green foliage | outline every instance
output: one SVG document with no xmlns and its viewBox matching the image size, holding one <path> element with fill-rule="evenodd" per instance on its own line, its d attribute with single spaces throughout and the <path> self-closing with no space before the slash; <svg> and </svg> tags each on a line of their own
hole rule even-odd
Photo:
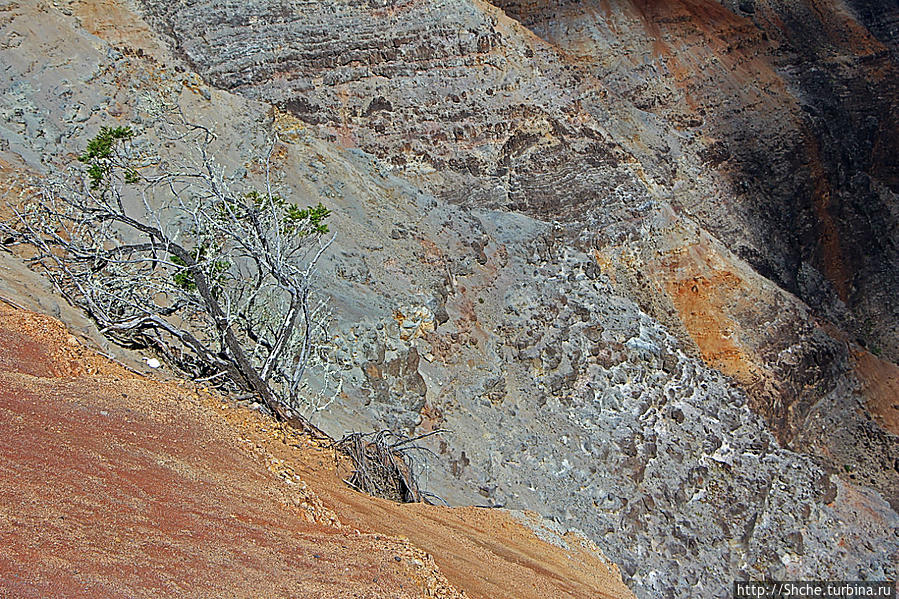
<svg viewBox="0 0 899 599">
<path fill-rule="evenodd" d="M 109 171 L 109 167 L 101 164 L 91 164 L 87 171 L 91 181 L 91 186 L 94 190 L 99 186 Z"/>
<path fill-rule="evenodd" d="M 278 195 L 271 195 L 270 205 L 267 197 L 254 190 L 243 194 L 247 204 L 242 205 L 237 202 L 230 202 L 219 207 L 220 217 L 225 218 L 236 218 L 241 221 L 249 216 L 247 210 L 254 208 L 258 210 L 264 210 L 268 204 L 278 212 L 285 233 L 298 234 L 325 234 L 329 232 L 329 227 L 325 222 L 332 212 L 319 203 L 315 206 L 309 206 L 303 209 L 289 202 Z M 302 230 L 308 222 L 309 230 Z"/>
<path fill-rule="evenodd" d="M 191 273 L 185 260 L 178 256 L 172 255 L 169 259 L 176 265 L 182 267 L 179 271 L 172 275 L 173 280 L 177 286 L 186 291 L 193 292 L 197 291 L 197 286 L 194 277 Z M 216 260 L 213 265 L 211 278 L 217 283 L 232 265 L 228 260 Z M 202 262 L 207 258 L 208 248 L 204 245 L 200 245 L 194 251 L 194 260 L 198 263 Z"/>
<path fill-rule="evenodd" d="M 133 139 L 133 132 L 130 127 L 102 127 L 99 133 L 94 139 L 90 140 L 84 153 L 80 158 L 81 161 L 87 163 L 99 159 L 107 158 L 111 157 L 116 142 Z"/>
<path fill-rule="evenodd" d="M 197 286 L 193 276 L 190 273 L 187 267 L 187 263 L 179 256 L 173 255 L 169 257 L 171 261 L 181 267 L 183 268 L 175 273 L 172 278 L 177 286 L 186 291 L 192 292 L 197 290 Z"/>
<path fill-rule="evenodd" d="M 111 161 L 116 146 L 133 138 L 134 134 L 131 127 L 102 127 L 98 135 L 89 141 L 85 151 L 79 158 L 81 162 L 89 165 L 87 171 L 90 180 L 92 189 L 97 189 L 109 175 L 112 169 Z M 137 172 L 133 169 L 127 169 L 125 176 L 126 182 L 132 183 L 137 181 L 138 177 Z"/>
<path fill-rule="evenodd" d="M 320 203 L 315 206 L 310 206 L 305 209 L 301 209 L 295 205 L 290 205 L 285 212 L 284 221 L 285 226 L 288 231 L 295 232 L 302 222 L 306 221 L 310 224 L 313 233 L 321 234 L 325 234 L 329 231 L 328 226 L 324 221 L 330 216 L 331 212 Z"/>
<path fill-rule="evenodd" d="M 254 190 L 253 191 L 247 192 L 244 197 L 254 205 L 258 209 L 262 208 L 266 202 L 266 197 Z M 277 195 L 272 195 L 272 204 L 277 208 L 284 209 L 288 204 L 284 199 Z"/>
</svg>

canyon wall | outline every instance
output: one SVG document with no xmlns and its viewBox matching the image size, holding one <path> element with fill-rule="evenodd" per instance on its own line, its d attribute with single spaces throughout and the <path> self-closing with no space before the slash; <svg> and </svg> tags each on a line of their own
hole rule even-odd
<svg viewBox="0 0 899 599">
<path fill-rule="evenodd" d="M 519 2 L 435 1 L 176 3 L 142 0 L 138 6 L 73 2 L 40 18 L 15 6 L 4 11 L 3 32 L 17 46 L 4 49 L 2 159 L 15 168 L 47 173 L 109 120 L 140 124 L 149 96 L 164 96 L 215 127 L 222 162 L 235 181 L 254 182 L 254 160 L 277 131 L 277 185 L 302 204 L 321 201 L 333 210 L 338 237 L 324 275 L 336 319 L 330 359 L 339 366 L 343 384 L 340 400 L 312 417 L 329 432 L 385 426 L 412 433 L 447 428 L 453 432 L 435 438 L 425 485 L 449 501 L 532 509 L 587 534 L 618 566 L 637 596 L 727 596 L 733 578 L 897 578 L 899 464 L 893 374 L 899 354 L 899 293 L 896 10 L 870 2 L 678 1 Z"/>
</svg>

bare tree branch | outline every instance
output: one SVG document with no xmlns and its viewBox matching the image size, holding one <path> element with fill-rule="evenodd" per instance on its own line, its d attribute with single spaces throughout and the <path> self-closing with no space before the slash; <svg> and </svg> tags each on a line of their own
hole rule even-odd
<svg viewBox="0 0 899 599">
<path fill-rule="evenodd" d="M 105 334 L 126 345 L 154 348 L 194 377 L 255 394 L 277 417 L 320 435 L 304 414 L 321 406 L 301 395 L 301 383 L 328 324 L 309 306 L 316 293 L 316 265 L 335 238 L 325 238 L 327 210 L 320 206 L 302 208 L 280 197 L 273 187 L 271 159 L 279 142 L 275 136 L 264 159 L 265 181 L 261 193 L 249 187 L 233 193 L 213 155 L 214 134 L 204 125 L 190 123 L 176 107 L 155 123 L 156 133 L 174 149 L 162 157 L 127 128 L 104 128 L 81 155 L 84 169 L 45 184 L 40 195 L 23 206 L 12 206 L 12 218 L 0 224 L 4 237 L 34 247 L 32 263 L 40 266 L 65 297 L 88 312 Z"/>
</svg>

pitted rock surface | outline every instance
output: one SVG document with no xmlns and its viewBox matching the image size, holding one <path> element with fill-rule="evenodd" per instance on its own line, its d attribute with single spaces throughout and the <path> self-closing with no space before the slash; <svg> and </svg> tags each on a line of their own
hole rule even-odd
<svg viewBox="0 0 899 599">
<path fill-rule="evenodd" d="M 132 15 L 137 27 L 85 31 L 87 2 L 47 8 L 39 19 L 17 6 L 4 8 L 0 112 L 0 163 L 46 173 L 111 120 L 139 124 L 146 99 L 157 93 L 180 102 L 189 116 L 215 126 L 219 160 L 237 180 L 260 181 L 254 165 L 275 130 L 282 141 L 275 185 L 303 203 L 322 202 L 333 210 L 338 239 L 321 270 L 336 320 L 330 355 L 342 381 L 340 398 L 312 417 L 329 432 L 387 426 L 415 434 L 444 427 L 453 433 L 427 439 L 439 458 L 430 461 L 423 485 L 450 501 L 537 510 L 565 528 L 580 528 L 616 563 L 638 596 L 728 596 L 733 578 L 896 578 L 899 547 L 897 440 L 870 406 L 890 406 L 853 364 L 863 342 L 886 362 L 897 359 L 896 256 L 896 72 L 891 10 L 863 11 L 836 5 L 816 13 L 810 3 L 614 2 L 368 2 L 159 3 L 141 3 L 155 34 Z"/>
</svg>

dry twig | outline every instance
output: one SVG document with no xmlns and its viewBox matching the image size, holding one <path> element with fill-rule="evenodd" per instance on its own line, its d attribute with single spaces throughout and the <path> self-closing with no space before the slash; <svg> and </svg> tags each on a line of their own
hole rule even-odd
<svg viewBox="0 0 899 599">
<path fill-rule="evenodd" d="M 413 453 L 418 452 L 433 453 L 428 449 L 417 442 L 430 436 L 447 432 L 441 429 L 410 438 L 385 430 L 369 433 L 350 433 L 334 444 L 335 450 L 349 457 L 353 463 L 354 471 L 350 478 L 344 481 L 353 488 L 372 495 L 403 503 L 425 502 L 432 503 L 429 499 L 436 499 L 444 503 L 442 499 L 431 493 L 421 491 L 418 485 L 418 473 Z"/>
</svg>

